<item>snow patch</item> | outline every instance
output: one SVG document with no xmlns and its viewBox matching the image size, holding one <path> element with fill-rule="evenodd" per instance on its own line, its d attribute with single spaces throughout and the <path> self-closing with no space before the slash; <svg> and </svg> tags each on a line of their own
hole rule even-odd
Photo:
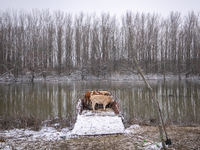
<svg viewBox="0 0 200 150">
<path fill-rule="evenodd" d="M 144 149 L 146 150 L 160 150 L 162 147 L 162 143 L 161 142 L 156 144 L 145 143 L 144 146 L 150 145 L 146 148 Z"/>
<path fill-rule="evenodd" d="M 10 130 L 0 131 L 0 137 L 2 137 L 7 142 L 4 142 L 0 143 L 0 149 L 8 150 L 17 149 L 27 149 L 26 147 L 27 145 L 32 146 L 36 145 L 35 144 L 35 143 L 39 143 L 41 145 L 41 149 L 45 149 L 49 146 L 45 143 L 50 142 L 49 144 L 51 144 L 51 142 L 57 141 L 61 141 L 61 142 L 66 139 L 70 139 L 71 137 L 71 133 L 68 128 L 63 128 L 63 129 L 59 131 L 52 127 L 44 127 L 39 131 L 35 131 L 27 129 L 16 129 Z M 43 144 L 43 148 L 42 147 Z"/>
<path fill-rule="evenodd" d="M 124 133 L 128 134 L 132 133 L 136 133 L 134 132 L 139 128 L 141 127 L 137 124 L 134 125 L 131 125 L 129 128 L 125 129 Z"/>
<path fill-rule="evenodd" d="M 34 141 L 39 140 L 48 141 L 61 140 L 62 138 L 60 137 L 65 136 L 66 136 L 68 139 L 71 135 L 68 128 L 63 128 L 63 129 L 59 131 L 52 127 L 44 127 L 39 131 L 35 131 L 27 129 L 26 130 L 22 129 L 4 130 L 6 131 L 0 132 L 0 136 L 5 138 L 6 139 L 26 139 L 30 141 Z"/>
<path fill-rule="evenodd" d="M 130 129 L 134 129 L 139 128 L 141 127 L 137 124 L 133 125 L 132 125 L 128 128 Z"/>
</svg>

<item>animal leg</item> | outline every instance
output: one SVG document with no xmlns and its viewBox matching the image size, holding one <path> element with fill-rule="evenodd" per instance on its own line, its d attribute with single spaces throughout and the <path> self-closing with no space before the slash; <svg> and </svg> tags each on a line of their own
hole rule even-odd
<svg viewBox="0 0 200 150">
<path fill-rule="evenodd" d="M 103 109 L 106 110 L 106 106 L 107 105 L 103 104 Z"/>
<path fill-rule="evenodd" d="M 95 107 L 96 103 L 94 102 L 92 102 L 92 107 L 94 112 L 95 111 Z"/>
</svg>

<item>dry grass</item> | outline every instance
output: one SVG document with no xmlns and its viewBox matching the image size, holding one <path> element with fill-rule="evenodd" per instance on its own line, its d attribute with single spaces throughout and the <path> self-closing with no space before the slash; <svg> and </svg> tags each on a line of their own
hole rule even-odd
<svg viewBox="0 0 200 150">
<path fill-rule="evenodd" d="M 67 118 L 53 118 L 53 117 L 47 120 L 43 121 L 45 119 L 39 118 L 41 117 L 36 117 L 31 115 L 21 114 L 11 116 L 7 116 L 6 113 L 4 116 L 0 118 L 0 130 L 8 130 L 16 128 L 21 129 L 26 129 L 28 128 L 35 131 L 39 131 L 40 130 L 42 126 L 52 126 L 56 128 L 57 129 L 61 129 L 65 127 L 70 127 L 75 122 L 75 118 L 70 120 Z M 57 124 L 55 127 L 54 124 Z"/>
<path fill-rule="evenodd" d="M 134 129 L 134 133 L 125 134 L 119 135 L 92 136 L 78 137 L 65 140 L 55 141 L 48 141 L 40 140 L 32 142 L 28 141 L 28 139 L 5 139 L 2 137 L 0 137 L 0 147 L 4 143 L 12 143 L 11 147 L 13 148 L 21 146 L 25 149 L 73 149 L 94 149 L 98 150 L 103 149 L 118 149 L 116 150 L 123 149 L 145 149 L 145 144 L 144 140 L 147 141 L 159 142 L 159 136 L 158 127 L 153 125 L 152 125 L 151 121 L 147 126 L 147 121 L 137 120 L 140 125 L 140 128 Z M 172 145 L 168 146 L 168 150 L 174 148 L 177 150 L 187 150 L 189 149 L 200 150 L 200 125 L 196 126 L 180 126 L 168 125 L 166 129 L 168 137 L 172 141 Z M 52 119 L 45 122 L 42 122 L 39 118 L 31 116 L 21 115 L 16 115 L 12 117 L 7 117 L 5 114 L 0 120 L 0 130 L 6 130 L 16 128 L 29 128 L 36 131 L 40 129 L 44 125 L 48 126 L 52 126 L 54 124 L 60 124 L 55 128 L 62 128 L 67 126 L 71 126 L 68 120 L 63 118 L 59 119 L 59 118 Z"/>
<path fill-rule="evenodd" d="M 177 150 L 186 150 L 190 149 L 199 150 L 200 148 L 200 126 L 193 127 L 191 126 L 186 127 L 176 126 L 170 126 L 166 129 L 169 131 L 169 138 L 170 136 L 173 142 L 172 146 Z"/>
<path fill-rule="evenodd" d="M 0 119 L 0 129 L 5 130 L 7 130 L 17 128 L 21 129 L 22 128 L 31 128 L 33 130 L 38 131 L 40 128 L 41 123 L 41 119 L 38 117 L 34 117 L 30 115 L 30 116 L 22 114 L 18 115 L 8 116 L 6 114 L 1 118 Z"/>
<path fill-rule="evenodd" d="M 82 137 L 84 136 L 69 139 L 56 141 L 45 141 L 41 139 L 37 141 L 30 141 L 27 139 L 5 139 L 5 141 L 0 141 L 0 142 L 5 143 L 10 143 L 10 147 L 14 148 L 19 147 L 26 149 L 60 149 L 80 150 L 84 149 L 91 150 L 89 149 L 101 150 L 105 149 L 114 150 L 126 150 L 130 149 L 134 150 L 145 149 L 147 146 L 145 141 L 153 141 L 154 146 L 157 142 L 161 142 L 158 140 L 159 136 L 158 127 L 154 126 L 141 126 L 140 128 L 134 129 L 134 133 L 118 135 L 93 136 L 88 136 Z M 167 126 L 166 129 L 168 134 L 168 138 L 171 139 L 172 143 L 167 149 L 171 149 L 175 148 L 177 150 L 187 150 L 192 149 L 196 150 L 200 149 L 200 126 L 191 127 L 171 126 Z"/>
<path fill-rule="evenodd" d="M 159 136 L 158 127 L 154 126 L 142 126 L 136 130 L 135 129 L 135 133 L 119 135 L 110 135 L 99 137 L 80 137 L 67 140 L 60 145 L 59 148 L 64 149 L 78 149 L 76 150 L 83 149 L 114 149 L 112 150 L 119 149 L 123 149 L 121 150 L 130 149 L 134 149 L 138 150 L 141 149 L 145 149 L 145 142 L 143 141 L 151 141 L 155 142 L 154 145 L 157 142 L 161 142 L 158 140 Z M 166 129 L 168 134 L 168 138 L 171 139 L 172 143 L 167 149 L 171 149 L 175 148 L 177 150 L 200 149 L 200 126 L 192 127 L 191 127 L 169 126 Z"/>
</svg>

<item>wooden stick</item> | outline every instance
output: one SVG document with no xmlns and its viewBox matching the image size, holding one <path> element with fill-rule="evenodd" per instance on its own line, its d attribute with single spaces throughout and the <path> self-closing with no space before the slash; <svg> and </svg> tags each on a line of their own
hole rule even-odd
<svg viewBox="0 0 200 150">
<path fill-rule="evenodd" d="M 130 38 L 131 44 L 130 42 L 131 46 L 133 55 L 133 57 L 135 64 L 137 67 L 142 78 L 145 83 L 151 94 L 151 98 L 153 99 L 154 109 L 155 109 L 158 122 L 158 125 L 161 139 L 163 148 L 165 150 L 165 148 L 166 150 L 164 141 L 163 137 L 162 128 L 161 123 L 162 125 L 161 119 L 159 113 L 159 111 L 156 99 L 155 98 L 153 91 L 149 84 L 147 82 L 145 77 L 142 72 L 138 63 L 134 55 L 134 49 L 132 43 L 132 34 L 130 26 L 129 28 L 129 33 L 131 40 Z"/>
<path fill-rule="evenodd" d="M 165 145 L 163 137 L 162 129 L 161 124 L 162 124 L 161 122 L 161 118 L 160 118 L 158 106 L 156 100 L 152 89 L 148 83 L 147 82 L 145 77 L 142 72 L 138 63 L 134 55 L 134 50 L 132 42 L 132 36 L 133 38 L 130 26 L 129 28 L 129 32 L 130 38 L 131 44 L 130 42 L 131 46 L 133 55 L 133 57 L 135 64 L 137 67 L 142 78 L 145 83 L 151 94 L 151 98 L 153 99 L 154 108 L 156 112 L 158 123 L 159 130 L 162 143 L 163 149 L 165 150 Z"/>
<path fill-rule="evenodd" d="M 137 67 L 142 78 L 145 83 L 151 94 L 151 98 L 153 99 L 154 104 L 154 108 L 156 112 L 157 116 L 157 119 L 159 123 L 158 124 L 160 135 L 162 143 L 162 145 L 164 149 L 165 150 L 165 145 L 163 137 L 162 128 L 161 126 L 162 122 L 161 124 L 161 119 L 159 115 L 159 110 L 157 105 L 157 101 L 156 100 L 152 89 L 148 83 L 140 68 L 138 63 L 135 57 L 133 56 L 134 61 Z"/>
</svg>

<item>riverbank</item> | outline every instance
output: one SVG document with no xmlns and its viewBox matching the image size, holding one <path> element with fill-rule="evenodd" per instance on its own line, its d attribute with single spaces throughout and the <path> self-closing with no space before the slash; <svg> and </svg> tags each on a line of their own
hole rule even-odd
<svg viewBox="0 0 200 150">
<path fill-rule="evenodd" d="M 53 128 L 48 127 L 44 127 L 39 131 L 26 130 L 22 129 L 17 129 L 0 131 L 0 149 L 51 149 L 96 149 L 98 150 L 105 149 L 161 149 L 161 143 L 158 139 L 159 137 L 158 126 L 145 126 L 133 125 L 125 130 L 124 134 L 113 135 L 95 136 L 87 136 L 71 137 L 69 128 L 64 128 L 61 130 Z M 191 149 L 200 149 L 200 126 L 166 126 L 168 137 L 172 141 L 172 145 L 168 146 L 168 149 L 184 150 Z"/>
<path fill-rule="evenodd" d="M 142 80 L 141 76 L 138 74 L 122 74 L 118 73 L 112 74 L 108 76 L 97 77 L 93 76 L 84 76 L 84 78 L 83 79 L 80 72 L 76 72 L 67 76 L 65 75 L 59 75 L 61 76 L 54 75 L 48 76 L 44 78 L 45 77 L 39 76 L 35 76 L 33 80 L 31 76 L 20 76 L 17 78 L 13 78 L 15 77 L 11 74 L 10 76 L 0 76 L 0 83 L 5 82 L 9 83 L 22 82 L 41 82 L 41 81 L 46 82 L 50 82 L 69 81 L 105 81 L 133 81 Z M 169 74 L 164 77 L 163 75 L 159 74 L 149 74 L 144 76 L 147 78 L 145 79 L 150 80 L 187 80 L 185 79 L 192 80 L 200 80 L 200 76 L 191 75 L 186 78 L 186 77 L 183 73 L 181 76 L 177 75 Z"/>
</svg>

